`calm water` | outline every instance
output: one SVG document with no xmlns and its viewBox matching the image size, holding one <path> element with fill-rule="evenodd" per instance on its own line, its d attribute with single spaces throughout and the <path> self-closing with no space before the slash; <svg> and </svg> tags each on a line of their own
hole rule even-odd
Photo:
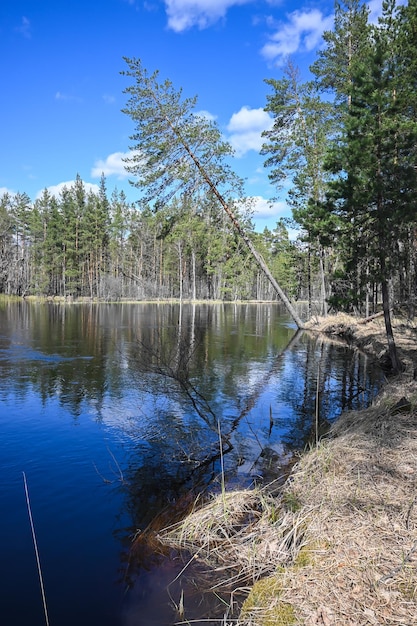
<svg viewBox="0 0 417 626">
<path fill-rule="evenodd" d="M 340 345 L 315 340 L 297 331 L 278 305 L 122 305 L 76 305 L 34 304 L 22 302 L 0 306 L 0 468 L 1 622 L 10 626 L 41 626 L 45 623 L 23 481 L 26 474 L 42 567 L 51 626 L 169 626 L 177 621 L 170 596 L 178 603 L 181 587 L 185 588 L 185 604 L 189 620 L 211 617 L 212 601 L 194 597 L 185 580 L 169 586 L 183 565 L 178 558 L 131 554 L 132 538 L 137 529 L 144 529 L 157 512 L 193 492 L 218 485 L 219 465 L 218 421 L 224 438 L 226 475 L 229 488 L 275 478 L 296 448 L 302 448 L 312 435 L 318 372 L 321 417 L 331 421 L 344 409 L 358 406 L 374 395 L 382 377 L 364 357 Z"/>
</svg>

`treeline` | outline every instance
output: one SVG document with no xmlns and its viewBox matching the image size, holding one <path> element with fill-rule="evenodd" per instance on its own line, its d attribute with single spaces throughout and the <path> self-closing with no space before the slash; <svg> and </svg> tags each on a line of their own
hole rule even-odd
<svg viewBox="0 0 417 626">
<path fill-rule="evenodd" d="M 371 24 L 368 6 L 359 0 L 336 1 L 334 30 L 324 33 L 324 44 L 311 68 L 312 80 L 302 83 L 297 69 L 289 61 L 280 80 L 265 80 L 271 88 L 265 107 L 275 123 L 264 135 L 263 153 L 271 181 L 279 191 L 283 183 L 291 185 L 287 196 L 300 237 L 297 243 L 289 240 L 286 222 L 280 221 L 274 230 L 256 234 L 237 178 L 230 169 L 230 149 L 215 124 L 192 113 L 197 99 L 184 99 L 168 80 L 158 85 L 158 71 L 150 76 L 138 60 L 126 60 L 129 68 L 124 74 L 134 82 L 125 92 L 130 96 L 124 111 L 134 122 L 132 155 L 126 167 L 133 176 L 143 201 L 140 207 L 130 205 L 123 194 L 115 190 L 109 199 L 103 177 L 98 194 L 87 193 L 80 177 L 56 199 L 46 191 L 33 204 L 25 194 L 0 198 L 0 292 L 19 295 L 34 294 L 106 299 L 133 298 L 248 299 L 269 300 L 277 297 L 251 248 L 252 242 L 284 291 L 292 298 L 308 300 L 311 313 L 326 313 L 329 308 L 369 315 L 383 306 L 388 337 L 392 336 L 389 313 L 394 302 L 405 306 L 410 316 L 414 316 L 417 294 L 417 0 L 397 7 L 395 0 L 384 0 L 380 20 Z"/>
<path fill-rule="evenodd" d="M 154 213 L 149 207 L 141 210 L 126 200 L 125 194 L 116 190 L 108 197 L 105 178 L 101 180 L 99 193 L 87 192 L 81 179 L 78 175 L 73 185 L 62 190 L 58 199 L 46 190 L 33 204 L 27 194 L 5 195 L 0 199 L 0 293 L 22 296 L 33 295 L 72 298 L 85 297 L 105 300 L 170 298 L 232 300 L 243 299 L 272 300 L 276 297 L 270 286 L 253 262 L 244 244 L 237 236 L 226 217 L 208 196 L 197 205 L 176 201 Z M 305 298 L 306 288 L 303 283 L 305 254 L 299 245 L 289 240 L 286 227 L 279 223 L 274 231 L 265 230 L 262 235 L 255 233 L 248 217 L 247 226 L 287 291 L 295 298 Z"/>
<path fill-rule="evenodd" d="M 368 5 L 357 0 L 335 3 L 335 29 L 324 34 L 325 45 L 311 68 L 313 80 L 301 83 L 297 70 L 289 63 L 281 80 L 266 80 L 272 89 L 266 108 L 274 117 L 274 127 L 265 134 L 266 142 L 263 148 L 272 181 L 278 188 L 282 180 L 293 180 L 289 198 L 294 217 L 302 229 L 311 254 L 319 259 L 323 300 L 338 310 L 353 311 L 367 315 L 374 312 L 382 301 L 388 327 L 388 312 L 393 303 L 405 304 L 410 316 L 414 316 L 417 282 L 416 271 L 417 251 L 417 1 L 411 0 L 406 5 L 397 7 L 395 0 L 382 2 L 382 14 L 376 25 L 370 22 Z"/>
</svg>

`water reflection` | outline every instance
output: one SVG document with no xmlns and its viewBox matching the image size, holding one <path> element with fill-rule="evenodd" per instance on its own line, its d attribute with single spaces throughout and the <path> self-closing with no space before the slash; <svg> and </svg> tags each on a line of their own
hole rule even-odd
<svg viewBox="0 0 417 626">
<path fill-rule="evenodd" d="M 218 470 L 220 429 L 229 480 L 244 483 L 263 473 L 278 457 L 283 457 L 294 448 L 302 448 L 314 434 L 316 410 L 322 422 L 330 422 L 343 410 L 356 408 L 373 397 L 382 376 L 365 356 L 340 344 L 297 333 L 276 305 L 105 305 L 33 305 L 23 302 L 1 308 L 0 369 L 0 394 L 4 397 L 14 395 L 21 398 L 30 391 L 36 393 L 43 404 L 54 398 L 76 418 L 87 411 L 96 419 L 123 432 L 130 441 L 129 475 L 133 484 L 144 483 L 150 487 L 146 500 L 150 502 L 174 497 L 181 484 L 188 488 L 190 482 L 210 482 Z"/>
<path fill-rule="evenodd" d="M 298 332 L 277 305 L 121 305 L 61 305 L 22 303 L 0 304 L 0 434 L 4 446 L 3 465 L 5 488 L 0 496 L 2 511 L 15 510 L 22 468 L 26 468 L 38 507 L 36 519 L 41 529 L 52 528 L 43 537 L 46 562 L 52 563 L 57 543 L 55 526 L 66 530 L 67 545 L 59 547 L 67 576 L 76 581 L 81 573 L 70 566 L 75 552 L 89 554 L 90 580 L 101 580 L 100 585 L 89 582 L 88 613 L 98 611 L 101 626 L 134 623 L 167 625 L 172 603 L 166 592 L 166 579 L 175 577 L 184 565 L 179 555 L 157 553 L 157 549 L 132 551 L 132 535 L 152 523 L 165 524 L 191 504 L 196 493 L 218 487 L 221 442 L 228 488 L 274 479 L 286 466 L 294 449 L 302 448 L 314 435 L 316 410 L 322 423 L 332 422 L 342 410 L 359 407 L 376 393 L 382 374 L 362 355 L 343 346 Z M 0 530 L 12 538 L 4 562 L 11 562 L 18 550 L 19 536 L 26 531 L 27 518 L 22 514 L 20 521 L 4 516 Z M 77 616 L 60 608 L 64 591 L 57 582 L 52 593 L 56 622 L 63 626 L 76 622 Z M 115 597 L 115 588 L 103 594 L 103 559 L 118 581 L 121 596 Z M 14 577 L 4 572 L 4 592 L 12 608 L 19 605 Z M 139 622 L 136 614 L 147 605 L 149 621 Z M 37 602 L 37 581 L 35 576 L 24 584 L 33 585 L 33 602 Z M 50 566 L 50 577 L 57 581 L 61 565 Z M 84 603 L 81 587 L 75 587 L 80 611 Z M 26 621 L 16 615 L 9 623 L 22 624 Z M 160 588 L 162 593 L 143 593 L 143 589 Z M 78 526 L 77 537 L 72 537 L 74 525 Z M 166 607 L 157 611 L 154 603 Z"/>
</svg>

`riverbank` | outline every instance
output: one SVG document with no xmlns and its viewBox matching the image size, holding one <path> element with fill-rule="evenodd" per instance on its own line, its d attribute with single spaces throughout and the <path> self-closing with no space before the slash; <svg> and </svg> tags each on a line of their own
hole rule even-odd
<svg viewBox="0 0 417 626">
<path fill-rule="evenodd" d="M 227 553 L 226 560 L 218 564 L 225 570 L 224 584 L 239 571 L 247 576 L 233 579 L 239 585 L 249 585 L 249 593 L 242 607 L 238 621 L 239 626 L 335 625 L 340 626 L 390 625 L 411 626 L 417 623 L 417 383 L 415 374 L 417 366 L 417 328 L 404 320 L 394 319 L 394 334 L 405 369 L 400 376 L 388 379 L 383 389 L 368 409 L 344 414 L 340 417 L 328 436 L 299 458 L 282 490 L 271 503 L 270 494 L 259 491 L 250 505 L 247 496 L 230 494 L 194 512 L 177 529 L 188 550 L 212 565 Z M 346 315 L 322 320 L 318 319 L 308 324 L 312 330 L 346 339 L 378 360 L 384 361 L 386 350 L 383 319 L 378 318 L 362 323 Z M 163 538 L 168 542 L 174 541 L 172 534 Z"/>
<path fill-rule="evenodd" d="M 417 623 L 417 386 L 414 375 L 417 362 L 417 329 L 398 318 L 394 323 L 395 339 L 406 371 L 401 375 L 389 380 L 370 408 L 364 411 L 345 413 L 335 424 L 328 439 L 300 459 L 285 487 L 285 493 L 290 495 L 311 519 L 306 530 L 304 551 L 309 556 L 301 567 L 289 567 L 280 574 L 280 601 L 294 607 L 294 624 L 339 624 L 356 626 L 368 624 L 398 624 L 410 626 Z M 316 321 L 315 330 L 343 337 L 383 361 L 386 353 L 383 318 L 378 318 L 359 325 L 354 319 L 341 317 Z"/>
</svg>

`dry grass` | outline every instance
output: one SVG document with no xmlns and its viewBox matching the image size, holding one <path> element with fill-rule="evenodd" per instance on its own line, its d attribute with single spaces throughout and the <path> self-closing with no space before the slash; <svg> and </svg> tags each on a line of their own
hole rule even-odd
<svg viewBox="0 0 417 626">
<path fill-rule="evenodd" d="M 284 488 L 306 507 L 318 506 L 311 519 L 306 538 L 326 547 L 317 551 L 311 563 L 298 570 L 289 568 L 283 575 L 281 599 L 292 604 L 296 609 L 300 624 L 307 626 L 318 624 L 366 625 L 370 624 L 411 626 L 417 624 L 417 384 L 413 375 L 416 362 L 416 330 L 397 321 L 395 325 L 397 342 L 406 370 L 404 374 L 390 381 L 369 409 L 344 414 L 333 427 L 330 439 L 321 443 L 319 447 L 301 458 Z M 355 325 L 352 320 L 325 321 L 342 336 L 345 323 L 352 340 L 378 356 L 384 351 L 383 321 L 375 320 L 365 325 Z"/>
<path fill-rule="evenodd" d="M 346 339 L 354 346 L 372 355 L 377 359 L 382 359 L 386 353 L 387 347 L 384 322 L 383 317 L 378 317 L 366 322 L 344 314 L 339 314 L 325 318 L 315 317 L 306 325 L 306 329 L 322 333 L 329 337 Z M 401 354 L 402 359 L 407 369 L 417 364 L 417 327 L 413 322 L 394 316 L 392 320 L 395 338 Z"/>
<path fill-rule="evenodd" d="M 369 409 L 345 414 L 335 424 L 329 437 L 298 460 L 278 499 L 262 491 L 246 491 L 226 494 L 193 511 L 184 522 L 164 531 L 160 536 L 164 542 L 184 547 L 223 573 L 221 584 L 228 587 L 250 582 L 255 583 L 243 606 L 239 622 L 240 626 L 274 626 L 290 624 L 337 626 L 415 626 L 417 622 L 417 382 L 413 379 L 417 363 L 416 328 L 395 319 L 395 332 L 401 358 L 406 366 L 404 374 L 389 381 Z M 347 338 L 379 358 L 385 353 L 383 320 L 377 319 L 361 325 L 350 317 L 315 320 L 314 329 Z"/>
<path fill-rule="evenodd" d="M 182 521 L 161 531 L 158 536 L 161 542 L 172 547 L 188 551 L 206 563 L 211 570 L 216 572 L 216 587 L 232 589 L 244 585 L 251 585 L 258 579 L 275 571 L 278 565 L 292 562 L 303 543 L 307 511 L 301 513 L 281 509 L 279 501 L 265 490 L 255 489 L 221 494 L 214 496 L 200 508 L 197 508 Z"/>
<path fill-rule="evenodd" d="M 301 623 L 306 625 L 321 624 L 363 625 L 368 624 L 398 624 L 411 626 L 417 622 L 417 413 L 395 415 L 397 434 L 395 441 L 388 437 L 383 444 L 376 411 L 368 420 L 361 413 L 357 414 L 360 427 L 359 433 L 350 425 L 349 432 L 323 444 L 300 460 L 285 488 L 302 503 L 302 508 L 311 507 L 313 503 L 318 507 L 310 520 L 306 540 L 325 547 L 316 551 L 311 563 L 297 570 L 290 568 L 284 573 L 282 600 L 291 603 L 297 610 Z"/>
</svg>

